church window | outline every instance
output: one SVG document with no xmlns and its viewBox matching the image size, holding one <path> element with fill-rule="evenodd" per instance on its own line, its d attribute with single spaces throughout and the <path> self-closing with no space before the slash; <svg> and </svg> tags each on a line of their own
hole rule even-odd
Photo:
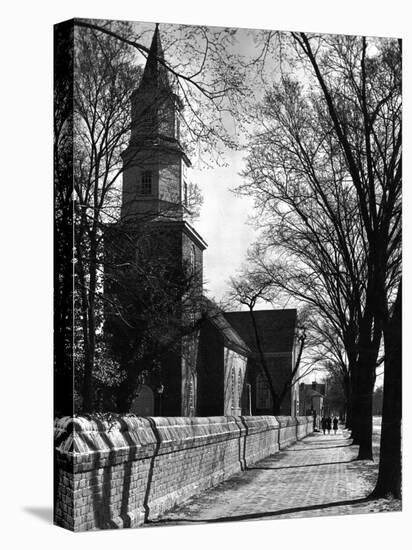
<svg viewBox="0 0 412 550">
<path fill-rule="evenodd" d="M 236 408 L 237 407 L 236 398 L 237 393 L 236 390 L 236 374 L 234 366 L 232 369 L 232 410 Z"/>
<path fill-rule="evenodd" d="M 241 401 L 243 385 L 242 375 L 242 371 L 243 370 L 239 369 L 238 374 L 238 406 L 241 407 Z"/>
<path fill-rule="evenodd" d="M 143 195 L 151 195 L 152 193 L 153 178 L 153 174 L 151 170 L 146 170 L 141 173 L 140 178 L 140 194 Z"/>
</svg>

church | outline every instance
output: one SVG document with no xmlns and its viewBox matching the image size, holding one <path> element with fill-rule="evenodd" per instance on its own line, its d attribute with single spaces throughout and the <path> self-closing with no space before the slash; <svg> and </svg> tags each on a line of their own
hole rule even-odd
<svg viewBox="0 0 412 550">
<path fill-rule="evenodd" d="M 149 273 L 154 273 L 163 280 L 165 287 L 173 290 L 173 301 L 166 307 L 168 296 L 163 304 L 164 314 L 151 328 L 152 333 L 162 326 L 158 341 L 169 339 L 169 349 L 147 369 L 131 364 L 127 366 L 132 376 L 134 368 L 139 371 L 136 389 L 127 403 L 127 411 L 142 416 L 207 416 L 271 414 L 271 398 L 266 380 L 259 363 L 259 353 L 263 351 L 276 392 L 288 383 L 296 358 L 296 309 L 254 311 L 262 349 L 258 350 L 252 319 L 248 311 L 224 312 L 205 296 L 203 290 L 203 253 L 208 246 L 190 222 L 188 198 L 188 174 L 191 164 L 180 139 L 182 103 L 173 88 L 165 65 L 159 30 L 156 26 L 140 83 L 131 95 L 131 128 L 129 144 L 123 153 L 123 182 L 120 220 L 112 226 L 111 233 L 115 235 L 108 253 L 113 275 L 117 265 L 129 264 L 131 256 Z M 296 383 L 292 383 L 281 406 L 281 415 L 297 415 L 299 395 Z M 109 270 L 105 282 L 107 297 L 117 300 L 122 290 L 121 283 L 111 284 Z M 130 333 L 114 331 L 114 347 L 121 351 L 130 342 Z M 127 255 L 113 261 L 116 251 L 128 249 Z M 133 299 L 131 295 L 122 301 L 130 310 Z M 172 309 L 174 321 L 165 323 Z M 113 316 L 107 323 L 117 324 Z"/>
</svg>

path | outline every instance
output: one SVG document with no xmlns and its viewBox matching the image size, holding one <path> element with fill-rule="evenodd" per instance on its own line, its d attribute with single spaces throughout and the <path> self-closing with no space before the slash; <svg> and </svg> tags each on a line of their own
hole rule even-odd
<svg viewBox="0 0 412 550">
<path fill-rule="evenodd" d="M 335 515 L 397 509 L 399 503 L 383 500 L 370 502 L 365 499 L 373 487 L 377 473 L 377 463 L 369 461 L 354 461 L 357 455 L 358 446 L 351 446 L 346 431 L 339 430 L 337 434 L 326 435 L 314 433 L 286 449 L 257 463 L 218 486 L 191 498 L 185 503 L 166 513 L 152 524 L 173 524 L 280 518 L 292 518 L 325 515 Z M 377 432 L 374 438 L 378 444 Z"/>
</svg>

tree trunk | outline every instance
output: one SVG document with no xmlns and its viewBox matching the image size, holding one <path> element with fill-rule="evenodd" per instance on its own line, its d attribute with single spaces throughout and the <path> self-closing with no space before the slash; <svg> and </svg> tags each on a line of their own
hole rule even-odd
<svg viewBox="0 0 412 550">
<path fill-rule="evenodd" d="M 350 382 L 350 392 L 351 396 L 350 409 L 350 424 L 352 443 L 354 445 L 358 445 L 360 440 L 360 435 L 359 420 L 360 416 L 359 405 L 359 399 L 357 381 L 357 372 L 356 367 L 352 369 L 352 374 Z"/>
<path fill-rule="evenodd" d="M 378 498 L 390 495 L 396 498 L 401 499 L 401 431 L 402 409 L 402 361 L 401 357 L 402 341 L 402 321 L 401 286 L 400 284 L 392 316 L 384 329 L 385 358 L 384 375 L 384 385 L 381 438 L 379 472 L 376 486 L 370 497 Z"/>
<path fill-rule="evenodd" d="M 361 368 L 359 368 L 357 390 L 356 408 L 357 438 L 359 446 L 358 460 L 373 460 L 372 443 L 372 399 L 374 383 L 375 360 L 371 365 L 364 362 Z M 360 359 L 363 357 L 361 353 Z"/>
<path fill-rule="evenodd" d="M 352 400 L 351 389 L 350 378 L 348 374 L 345 374 L 343 380 L 344 391 L 346 400 L 345 428 L 351 429 L 352 423 Z"/>
<path fill-rule="evenodd" d="M 368 284 L 367 302 L 365 308 L 364 316 L 360 325 L 360 332 L 358 346 L 359 350 L 355 370 L 355 383 L 356 393 L 354 414 L 354 418 L 356 425 L 355 437 L 359 447 L 358 460 L 373 460 L 372 441 L 373 422 L 372 409 L 372 401 L 374 386 L 376 378 L 376 364 L 382 336 L 382 326 L 381 317 L 377 315 L 380 309 L 382 299 L 381 294 L 377 292 L 378 283 L 378 279 L 372 279 Z"/>
</svg>

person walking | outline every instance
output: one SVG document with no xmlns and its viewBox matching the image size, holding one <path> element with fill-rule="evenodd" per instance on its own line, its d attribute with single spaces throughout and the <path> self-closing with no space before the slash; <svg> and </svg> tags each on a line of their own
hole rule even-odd
<svg viewBox="0 0 412 550">
<path fill-rule="evenodd" d="M 333 428 L 335 435 L 336 435 L 338 427 L 338 418 L 335 416 L 333 419 Z"/>
<path fill-rule="evenodd" d="M 332 426 L 332 422 L 331 417 L 328 417 L 326 420 L 326 427 L 328 431 L 328 434 L 330 434 L 330 431 Z"/>
<path fill-rule="evenodd" d="M 323 434 L 325 434 L 327 425 L 327 421 L 325 417 L 323 416 L 321 420 L 321 425 L 323 432 Z"/>
</svg>

